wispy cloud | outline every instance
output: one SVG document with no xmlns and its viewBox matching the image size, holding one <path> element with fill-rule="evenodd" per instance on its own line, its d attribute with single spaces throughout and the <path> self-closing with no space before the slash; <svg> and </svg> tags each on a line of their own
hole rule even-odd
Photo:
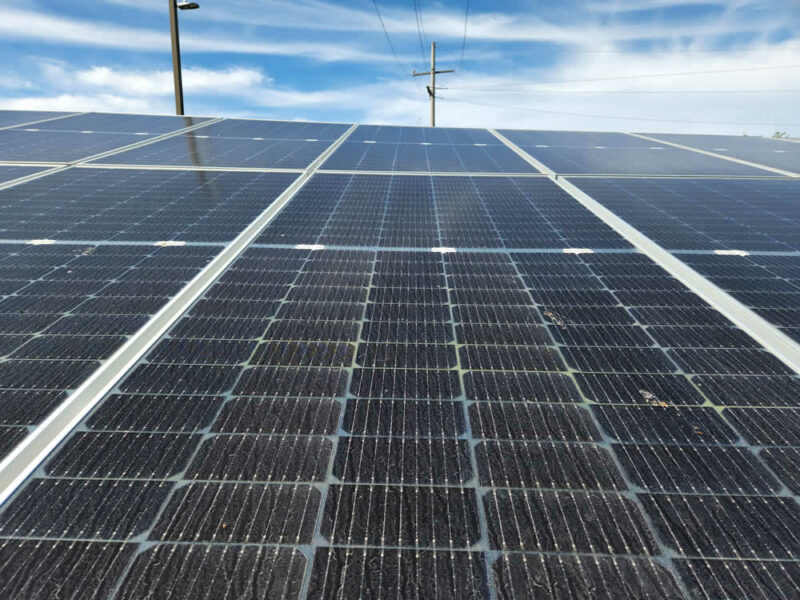
<svg viewBox="0 0 800 600">
<path fill-rule="evenodd" d="M 157 114 L 170 114 L 171 110 L 170 104 L 165 102 L 155 102 L 151 99 L 140 98 L 107 94 L 60 94 L 53 96 L 26 96 L 10 99 L 0 99 L 0 108 L 14 110 L 48 110 L 71 111 L 92 111 L 126 113 Z"/>
<path fill-rule="evenodd" d="M 800 69 L 773 68 L 800 63 L 800 38 L 787 34 L 799 20 L 785 1 L 770 11 L 763 10 L 765 0 L 701 0 L 692 4 L 717 5 L 720 10 L 683 10 L 684 0 L 589 0 L 579 16 L 551 10 L 546 18 L 512 11 L 473 12 L 469 25 L 469 41 L 475 57 L 494 59 L 484 64 L 474 60 L 465 72 L 442 79 L 438 121 L 443 125 L 581 129 L 742 132 L 769 133 L 772 127 L 795 131 L 797 92 L 777 91 L 800 88 Z M 186 63 L 203 67 L 183 70 L 187 104 L 195 114 L 243 115 L 425 125 L 428 108 L 424 86 L 385 63 L 392 60 L 370 2 L 335 3 L 324 0 L 262 1 L 256 6 L 249 0 L 229 0 L 224 4 L 207 1 L 181 37 L 185 52 L 201 52 Z M 94 45 L 123 51 L 104 61 L 87 49 L 88 59 L 70 64 L 45 59 L 18 79 L 15 107 L 171 112 L 172 74 L 147 53 L 168 53 L 169 43 L 166 31 L 135 27 L 166 18 L 162 0 L 105 0 L 141 8 L 125 27 L 33 10 L 36 0 L 11 0 L 0 11 L 0 35 L 61 45 Z M 430 38 L 452 40 L 442 44 L 442 63 L 457 59 L 464 14 L 440 4 L 425 2 L 425 26 Z M 381 1 L 382 13 L 392 36 L 416 54 L 418 41 L 413 11 Z M 362 63 L 316 80 L 302 69 L 306 59 Z M 269 75 L 252 56 L 273 52 L 286 58 L 271 60 Z M 654 11 L 643 18 L 614 18 L 620 11 Z M 0 85 L 15 86 L 14 74 L 0 71 Z M 661 18 L 661 9 L 677 8 L 681 19 Z M 560 50 L 547 52 L 529 42 L 549 42 Z M 136 68 L 117 57 L 136 56 Z M 536 60 L 527 59 L 534 47 Z"/>
<path fill-rule="evenodd" d="M 170 47 L 169 35 L 155 30 L 120 26 L 109 23 L 83 20 L 9 7 L 0 7 L 0 34 L 8 39 L 32 39 L 49 44 L 61 44 L 103 47 L 151 52 L 166 52 Z M 364 49 L 352 42 L 341 43 L 285 42 L 270 43 L 241 36 L 227 36 L 215 34 L 200 35 L 184 34 L 181 38 L 183 52 L 224 53 L 304 57 L 318 62 L 335 62 L 340 61 L 380 63 L 394 61 L 392 56 L 383 52 Z"/>
<path fill-rule="evenodd" d="M 173 91 L 173 78 L 172 71 L 162 70 L 138 70 L 122 69 L 105 66 L 93 66 L 86 69 L 71 69 L 63 62 L 45 61 L 40 64 L 41 72 L 51 85 L 64 89 L 93 91 L 142 97 L 171 95 Z M 183 85 L 186 93 L 238 96 L 249 91 L 260 89 L 271 80 L 258 69 L 235 67 L 218 70 L 192 67 L 183 69 Z"/>
<path fill-rule="evenodd" d="M 689 36 L 709 36 L 758 31 L 785 24 L 784 13 L 792 9 L 788 6 L 775 6 L 766 14 L 748 14 L 739 18 L 721 18 L 717 15 L 703 17 L 677 27 L 661 21 L 629 23 L 611 23 L 597 19 L 598 14 L 611 14 L 633 11 L 704 5 L 721 7 L 728 16 L 736 15 L 739 8 L 764 4 L 761 0 L 609 0 L 577 5 L 567 19 L 548 16 L 549 11 L 489 11 L 471 10 L 469 22 L 469 38 L 473 40 L 519 42 L 549 42 L 583 46 L 638 40 L 654 40 L 685 39 Z M 376 33 L 378 26 L 372 5 L 368 3 L 340 3 L 321 0 L 261 0 L 256 4 L 250 0 L 228 0 L 223 4 L 203 3 L 203 20 L 244 24 L 269 28 L 348 32 L 356 31 Z M 439 3 L 425 9 L 425 30 L 429 37 L 439 39 L 457 39 L 463 37 L 464 9 L 443 8 Z M 392 35 L 406 35 L 416 38 L 418 25 L 411 8 L 385 4 L 381 10 L 385 24 Z M 112 3 L 163 13 L 162 1 L 157 0 L 106 0 Z"/>
</svg>

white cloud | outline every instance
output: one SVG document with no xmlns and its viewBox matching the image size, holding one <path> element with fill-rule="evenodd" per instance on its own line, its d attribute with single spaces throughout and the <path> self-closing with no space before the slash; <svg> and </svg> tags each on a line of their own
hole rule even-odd
<svg viewBox="0 0 800 600">
<path fill-rule="evenodd" d="M 12 74 L 10 75 L 0 75 L 0 89 L 11 90 L 21 90 L 33 88 L 33 84 L 30 80 L 18 75 Z"/>
<path fill-rule="evenodd" d="M 571 11 L 569 19 L 560 22 L 548 16 L 548 11 L 484 12 L 473 9 L 470 14 L 468 28 L 469 40 L 550 42 L 587 47 L 636 40 L 683 40 L 692 35 L 705 37 L 735 33 L 760 31 L 785 25 L 791 2 L 780 3 L 764 13 L 740 15 L 739 8 L 764 5 L 764 0 L 615 0 L 590 2 Z M 375 12 L 370 2 L 355 4 L 317 0 L 258 0 L 228 0 L 224 3 L 207 1 L 201 4 L 202 20 L 235 23 L 273 28 L 343 32 L 381 33 Z M 724 16 L 710 15 L 683 22 L 676 26 L 662 20 L 628 23 L 598 21 L 597 14 L 615 14 L 621 12 L 685 6 L 690 4 L 718 6 L 724 9 Z M 437 3 L 424 9 L 424 25 L 428 37 L 439 39 L 460 39 L 463 33 L 464 17 L 463 9 L 446 9 Z M 383 21 L 392 36 L 406 35 L 416 45 L 417 23 L 409 2 L 403 9 L 383 3 L 381 9 Z M 112 3 L 163 13 L 162 1 L 158 0 L 106 0 Z"/>
<path fill-rule="evenodd" d="M 543 73 L 531 72 L 512 77 L 472 74 L 447 83 L 449 90 L 443 90 L 439 119 L 442 124 L 494 126 L 527 128 L 718 132 L 723 133 L 770 133 L 778 128 L 798 131 L 800 119 L 796 110 L 800 85 L 800 68 L 774 68 L 798 63 L 798 45 L 792 41 L 779 44 L 757 44 L 736 53 L 704 53 L 696 55 L 683 53 L 645 54 L 638 53 L 608 54 L 574 54 L 571 59 Z M 636 78 L 635 75 L 699 72 L 707 72 L 699 75 L 672 75 Z M 477 105 L 448 102 L 449 98 Z M 796 90 L 792 92 L 771 92 L 767 90 Z"/>
<path fill-rule="evenodd" d="M 155 30 L 120 26 L 104 22 L 80 20 L 9 7 L 0 7 L 0 34 L 9 39 L 34 39 L 44 43 L 102 47 L 153 52 L 168 52 L 170 47 L 169 35 Z M 354 62 L 384 62 L 395 61 L 390 54 L 364 50 L 350 40 L 343 43 L 285 42 L 270 43 L 240 35 L 225 36 L 211 33 L 201 35 L 183 34 L 180 39 L 183 53 L 201 52 L 206 53 L 231 53 L 261 55 L 298 56 L 321 62 L 349 61 Z"/>
<path fill-rule="evenodd" d="M 94 66 L 88 69 L 76 71 L 72 75 L 74 84 L 79 87 L 111 90 L 117 93 L 125 93 L 138 96 L 159 95 L 168 95 L 173 93 L 173 76 L 171 71 L 126 71 L 104 66 Z M 183 85 L 185 93 L 202 93 L 216 95 L 237 95 L 246 90 L 252 89 L 265 83 L 266 78 L 258 69 L 234 68 L 219 70 L 197 68 L 185 68 L 183 72 Z M 64 69 L 59 69 L 65 76 Z"/>
<path fill-rule="evenodd" d="M 443 78 L 437 119 L 442 126 L 512 127 L 542 129 L 588 129 L 642 131 L 681 131 L 768 134 L 777 129 L 798 131 L 796 109 L 797 93 L 764 93 L 764 90 L 797 89 L 799 69 L 750 70 L 788 64 L 797 53 L 797 45 L 788 42 L 770 45 L 759 44 L 734 55 L 691 56 L 682 53 L 645 56 L 638 54 L 575 54 L 571 60 L 546 72 L 548 84 L 540 72 L 532 70 L 510 77 L 487 74 L 466 74 L 460 78 Z M 233 66 L 225 69 L 185 69 L 184 78 L 187 101 L 195 114 L 222 116 L 279 114 L 300 119 L 336 112 L 359 122 L 398 124 L 428 124 L 428 94 L 410 78 L 306 91 L 278 84 L 258 69 Z M 11 101 L 15 108 L 171 113 L 172 91 L 171 71 L 132 70 L 104 65 L 75 70 L 62 62 L 44 61 L 40 66 L 49 94 L 43 98 L 28 97 Z M 646 78 L 608 79 L 646 73 L 675 73 L 702 70 L 734 71 L 741 71 Z M 755 93 L 706 93 L 716 90 L 751 91 Z M 225 99 L 234 99 L 235 112 L 227 111 Z"/>
<path fill-rule="evenodd" d="M 146 98 L 140 98 L 107 94 L 91 94 L 87 95 L 75 94 L 60 94 L 53 96 L 29 96 L 10 99 L 0 99 L 0 108 L 15 110 L 51 110 L 85 112 L 90 111 L 127 113 L 156 114 L 168 114 L 172 111 L 170 104 Z"/>
<path fill-rule="evenodd" d="M 725 12 L 708 22 L 705 17 L 686 23 L 654 18 L 644 23 L 599 27 L 597 18 L 573 18 L 566 24 L 554 24 L 522 14 L 480 13 L 470 19 L 470 39 L 496 40 L 494 44 L 474 45 L 479 56 L 492 56 L 498 61 L 482 71 L 477 64 L 459 77 L 443 76 L 438 118 L 441 125 L 579 129 L 741 132 L 770 133 L 773 127 L 795 131 L 797 94 L 763 91 L 800 88 L 800 69 L 771 68 L 800 63 L 800 40 L 772 43 L 769 35 L 776 23 L 789 26 L 780 7 L 752 15 L 740 10 L 761 4 L 761 0 L 719 0 Z M 360 71 L 333 87 L 298 89 L 284 80 L 274 81 L 257 68 L 233 65 L 222 69 L 184 68 L 184 85 L 190 107 L 207 106 L 206 114 L 280 114 L 286 117 L 309 118 L 335 114 L 363 122 L 426 124 L 428 108 L 427 96 L 420 81 L 400 77 L 396 68 L 387 69 L 382 79 L 361 83 Z M 306 57 L 322 51 L 326 60 L 361 60 L 374 54 L 352 44 L 368 39 L 383 47 L 384 40 L 369 2 L 342 5 L 318 0 L 297 0 L 292 3 L 264 0 L 254 12 L 251 0 L 229 0 L 224 6 L 204 1 L 201 13 L 206 20 L 220 19 L 214 35 L 183 36 L 184 48 L 228 52 L 237 49 L 247 54 L 272 51 Z M 51 105 L 95 96 L 99 101 L 171 113 L 172 78 L 169 70 L 134 69 L 102 64 L 74 69 L 60 62 L 46 61 L 42 64 L 43 82 L 37 81 Z M 21 35 L 54 35 L 56 42 L 94 35 L 92 43 L 142 44 L 149 50 L 168 49 L 168 35 L 158 32 L 135 39 L 139 30 L 125 27 L 109 30 L 104 25 L 40 15 L 29 23 L 5 19 L 3 14 L 26 11 L 0 8 L 0 29 L 27 28 Z M 445 34 L 460 38 L 464 16 L 431 3 L 424 13 L 428 35 Z M 503 44 L 520 40 L 558 41 L 566 51 L 534 68 L 515 58 L 525 46 Z M 267 44 L 257 37 L 261 21 L 276 26 L 305 28 L 300 42 Z M 413 13 L 381 6 L 391 33 L 409 33 L 415 53 L 417 41 Z M 729 51 L 709 52 L 718 33 L 735 33 L 749 30 L 758 33 Z M 684 0 L 620 0 L 609 4 L 632 10 L 682 5 Z M 328 43 L 332 34 L 309 35 L 308 29 L 371 31 L 372 38 L 346 33 L 343 43 Z M 661 40 L 654 51 L 632 52 L 624 42 L 637 37 Z M 136 0 L 142 7 L 163 12 L 162 0 Z M 248 28 L 236 28 L 220 21 L 246 21 Z M 599 11 L 606 5 L 596 1 L 587 5 Z M 664 76 L 638 78 L 643 74 L 668 74 Z M 751 93 L 708 93 L 723 90 Z M 229 32 L 242 31 L 238 39 Z M 202 65 L 202 57 L 190 61 Z M 679 74 L 712 71 L 699 75 Z M 126 3 L 134 0 L 108 0 Z"/>
</svg>

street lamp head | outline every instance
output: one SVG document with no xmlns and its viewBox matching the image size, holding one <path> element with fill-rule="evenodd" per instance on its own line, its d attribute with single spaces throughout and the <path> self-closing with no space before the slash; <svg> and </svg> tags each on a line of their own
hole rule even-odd
<svg viewBox="0 0 800 600">
<path fill-rule="evenodd" d="M 179 1 L 177 3 L 177 8 L 181 10 L 185 10 L 198 9 L 199 5 L 197 2 Z"/>
</svg>

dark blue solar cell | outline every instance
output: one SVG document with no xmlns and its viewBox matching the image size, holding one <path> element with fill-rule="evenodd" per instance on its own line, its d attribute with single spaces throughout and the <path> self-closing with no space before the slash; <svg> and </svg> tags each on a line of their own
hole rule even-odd
<svg viewBox="0 0 800 600">
<path fill-rule="evenodd" d="M 436 172 L 481 172 L 504 173 L 533 173 L 537 170 L 507 147 L 494 145 L 434 144 L 429 142 L 405 143 L 378 142 L 370 140 L 362 141 L 345 141 L 322 166 L 323 169 L 335 170 L 387 171 Z"/>
<path fill-rule="evenodd" d="M 612 179 L 589 178 L 575 180 L 576 185 L 599 202 L 665 248 L 675 250 L 713 250 L 736 249 L 752 251 L 783 251 L 800 249 L 800 237 L 797 226 L 800 221 L 796 199 L 800 183 L 789 180 L 721 179 L 647 179 L 625 178 Z M 753 263 L 749 257 L 745 263 L 740 257 L 713 256 L 715 264 Z"/>
<path fill-rule="evenodd" d="M 0 166 L 0 183 L 27 176 L 45 170 L 42 168 L 38 167 L 16 166 Z"/>
<path fill-rule="evenodd" d="M 7 129 L 0 131 L 0 160 L 24 162 L 68 162 L 87 158 L 96 154 L 120 148 L 141 141 L 143 138 L 134 134 L 120 133 L 84 133 L 80 131 L 42 131 L 26 129 Z"/>
<path fill-rule="evenodd" d="M 186 166 L 280 168 L 304 169 L 330 145 L 330 140 L 298 141 L 293 140 L 215 137 L 204 134 L 201 129 L 179 135 L 102 159 L 101 162 L 112 164 Z"/>
<path fill-rule="evenodd" d="M 569 174 L 644 175 L 766 175 L 766 171 L 756 168 L 620 133 L 501 130 L 499 131 L 529 154 L 557 173 Z"/>
<path fill-rule="evenodd" d="M 193 117 L 98 113 L 86 113 L 36 124 L 32 126 L 42 131 L 83 131 L 142 134 L 163 134 L 201 123 L 210 119 Z"/>
<path fill-rule="evenodd" d="M 796 173 L 800 172 L 800 144 L 790 142 L 785 140 L 752 136 L 703 135 L 691 134 L 647 134 L 652 137 L 690 147 L 713 152 L 720 155 L 733 157 L 768 166 L 792 171 Z"/>
<path fill-rule="evenodd" d="M 346 124 L 336 123 L 324 123 L 243 119 L 227 119 L 203 127 L 198 130 L 199 134 L 215 137 L 244 138 L 258 138 L 281 140 L 305 141 L 312 139 L 327 141 L 335 141 L 350 127 Z"/>
<path fill-rule="evenodd" d="M 20 125 L 67 115 L 72 114 L 67 112 L 43 111 L 7 110 L 0 110 L 0 127 L 8 127 L 16 125 Z M 37 125 L 30 125 L 34 127 Z"/>
</svg>

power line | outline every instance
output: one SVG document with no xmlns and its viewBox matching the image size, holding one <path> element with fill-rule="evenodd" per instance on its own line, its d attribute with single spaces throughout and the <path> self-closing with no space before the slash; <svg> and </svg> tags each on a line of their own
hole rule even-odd
<svg viewBox="0 0 800 600">
<path fill-rule="evenodd" d="M 464 21 L 462 43 L 461 48 L 461 52 L 458 69 L 457 70 L 457 77 L 460 77 L 461 71 L 463 64 L 465 49 L 467 33 L 467 28 L 469 12 L 469 7 L 470 5 L 469 0 L 466 0 Z"/>
<path fill-rule="evenodd" d="M 440 100 L 458 103 L 533 112 L 592 118 L 599 118 L 636 121 L 665 122 L 689 124 L 732 125 L 747 125 L 774 126 L 776 122 L 722 122 L 657 118 L 637 117 L 626 117 L 614 115 L 604 115 L 562 111 L 558 111 L 528 107 L 506 105 L 460 100 L 447 97 L 439 96 Z M 800 123 L 781 123 L 785 126 L 800 126 Z"/>
<path fill-rule="evenodd" d="M 405 75 L 406 69 L 401 62 L 397 54 L 381 15 L 377 2 L 377 0 L 373 0 L 374 5 L 378 19 L 382 28 L 389 46 L 394 57 L 398 65 Z"/>
<path fill-rule="evenodd" d="M 425 27 L 422 6 L 422 1 L 418 0 L 419 20 L 422 32 L 422 36 L 426 44 L 430 43 Z"/>
<path fill-rule="evenodd" d="M 482 91 L 486 93 L 519 94 L 554 94 L 597 95 L 620 94 L 655 94 L 664 95 L 687 94 L 715 94 L 719 93 L 730 94 L 754 94 L 777 93 L 800 93 L 800 89 L 770 89 L 748 90 L 636 90 L 541 90 L 537 89 L 525 90 L 511 90 L 491 88 L 464 88 L 456 86 L 452 86 L 448 89 L 457 90 L 467 89 L 471 91 Z"/>
<path fill-rule="evenodd" d="M 778 50 L 793 51 L 798 50 L 798 46 L 786 46 L 782 48 L 771 49 L 747 48 L 716 49 L 710 48 L 664 49 L 646 49 L 626 50 L 622 49 L 608 50 L 589 50 L 569 49 L 568 54 L 624 54 L 628 55 L 634 53 L 638 55 L 659 54 L 666 54 L 670 55 L 679 54 L 716 54 L 725 55 L 745 53 L 750 54 L 767 54 L 774 55 Z"/>
<path fill-rule="evenodd" d="M 598 78 L 549 80 L 534 83 L 520 84 L 498 84 L 495 86 L 472 86 L 474 87 L 463 86 L 459 89 L 472 89 L 474 90 L 487 89 L 487 87 L 502 87 L 506 89 L 513 87 L 517 88 L 522 87 L 527 87 L 544 83 L 550 84 L 557 83 L 575 83 L 622 80 L 679 76 L 690 75 L 745 72 L 752 71 L 760 71 L 782 69 L 800 68 L 800 65 L 780 65 L 782 66 L 760 67 L 755 67 L 731 69 L 663 73 L 644 74 Z"/>
<path fill-rule="evenodd" d="M 426 61 L 423 39 L 421 28 L 421 19 L 420 14 L 418 9 L 417 0 L 413 0 L 413 5 L 415 13 L 416 24 L 418 35 L 420 52 L 422 60 L 422 64 L 424 65 Z"/>
</svg>

